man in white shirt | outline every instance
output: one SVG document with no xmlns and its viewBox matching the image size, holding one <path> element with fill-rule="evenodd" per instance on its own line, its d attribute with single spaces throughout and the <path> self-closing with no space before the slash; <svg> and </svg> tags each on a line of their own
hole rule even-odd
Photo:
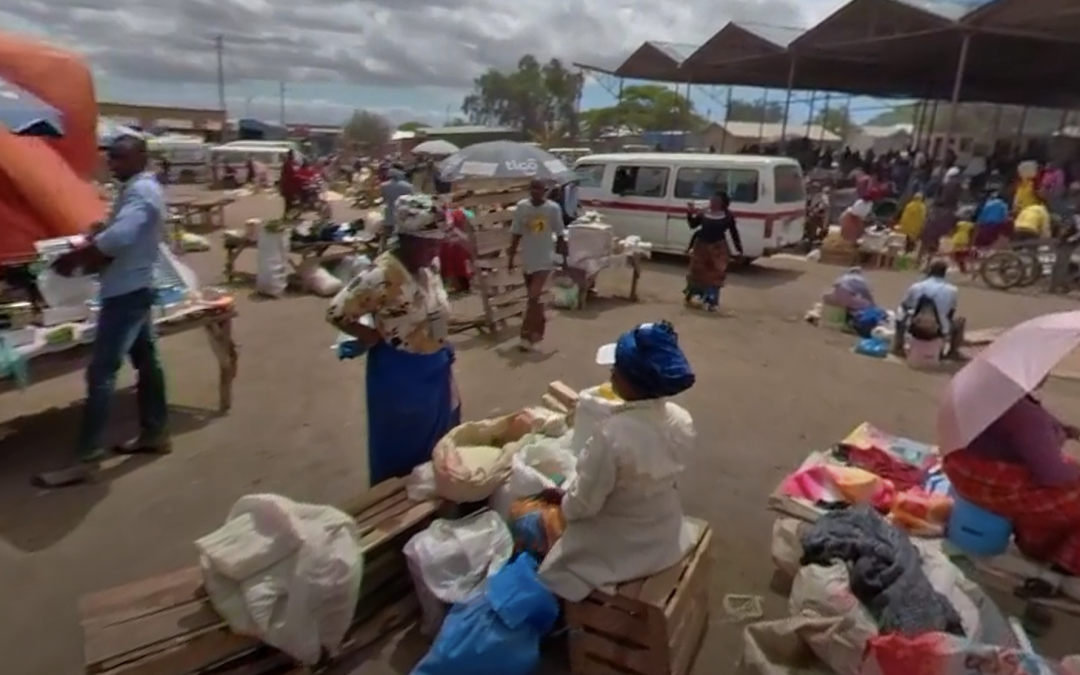
<svg viewBox="0 0 1080 675">
<path fill-rule="evenodd" d="M 935 260 L 930 264 L 925 278 L 913 284 L 908 290 L 898 310 L 894 344 L 894 352 L 899 356 L 904 356 L 904 343 L 907 335 L 920 340 L 946 339 L 948 344 L 942 358 L 961 359 L 960 348 L 963 342 L 966 320 L 956 315 L 958 296 L 958 288 L 945 280 L 949 264 L 942 260 Z"/>
</svg>

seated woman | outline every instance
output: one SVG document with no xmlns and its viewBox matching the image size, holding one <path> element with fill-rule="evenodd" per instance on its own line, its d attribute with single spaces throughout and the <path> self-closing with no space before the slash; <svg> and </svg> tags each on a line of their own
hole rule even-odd
<svg viewBox="0 0 1080 675">
<path fill-rule="evenodd" d="M 1016 544 L 1026 556 L 1055 565 L 1062 572 L 1075 576 L 1080 575 L 1080 465 L 1062 454 L 1065 441 L 1080 438 L 1080 429 L 1060 423 L 1033 395 L 1027 395 L 1013 405 L 965 448 L 946 454 L 942 467 L 955 489 L 964 499 L 1012 521 Z"/>
<path fill-rule="evenodd" d="M 691 388 L 696 380 L 669 322 L 643 324 L 619 337 L 617 343 L 599 349 L 597 363 L 612 366 L 611 387 L 624 402 L 593 434 L 579 458 L 577 474 L 562 495 L 555 491 L 566 522 L 565 531 L 551 549 L 540 567 L 540 576 L 554 593 L 570 601 L 580 601 L 594 590 L 654 574 L 679 562 L 692 546 L 692 535 L 685 523 L 676 483 L 683 469 L 683 459 L 696 442 L 692 418 L 685 409 L 667 399 Z"/>
<path fill-rule="evenodd" d="M 916 192 L 903 208 L 899 219 L 896 228 L 906 239 L 906 251 L 910 252 L 914 249 L 918 242 L 927 217 L 927 206 L 922 192 Z"/>
<path fill-rule="evenodd" d="M 849 269 L 835 280 L 832 286 L 822 297 L 822 304 L 831 306 L 843 308 L 849 315 L 875 305 L 871 288 L 860 267 L 855 266 Z"/>
</svg>

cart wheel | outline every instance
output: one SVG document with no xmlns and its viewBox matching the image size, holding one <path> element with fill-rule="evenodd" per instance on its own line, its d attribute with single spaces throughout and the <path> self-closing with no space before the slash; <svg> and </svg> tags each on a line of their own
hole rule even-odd
<svg viewBox="0 0 1080 675">
<path fill-rule="evenodd" d="M 1025 606 L 1021 619 L 1022 626 L 1029 635 L 1033 637 L 1041 637 L 1047 634 L 1053 626 L 1053 615 L 1049 609 L 1034 602 L 1027 602 Z"/>
</svg>

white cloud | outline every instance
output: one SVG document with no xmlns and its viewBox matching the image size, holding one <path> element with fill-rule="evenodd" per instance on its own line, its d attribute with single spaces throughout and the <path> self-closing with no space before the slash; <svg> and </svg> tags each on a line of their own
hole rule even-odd
<svg viewBox="0 0 1080 675">
<path fill-rule="evenodd" d="M 286 124 L 338 125 L 343 124 L 356 111 L 358 107 L 327 100 L 285 98 L 285 120 Z M 248 117 L 277 123 L 281 116 L 281 98 L 267 97 L 230 97 L 226 102 L 231 117 Z M 442 124 L 445 120 L 445 112 L 399 106 L 388 107 L 364 106 L 365 109 L 384 116 L 397 125 L 409 121 L 419 121 L 434 125 Z"/>
<path fill-rule="evenodd" d="M 682 3 L 658 3 L 653 0 L 527 0 L 515 2 L 503 0 L 322 0 L 318 5 L 290 0 L 7 0 L 2 11 L 46 36 L 84 53 L 105 78 L 210 85 L 216 78 L 215 34 L 225 35 L 226 65 L 230 81 L 339 82 L 350 85 L 468 89 L 473 78 L 490 67 L 511 68 L 524 53 L 614 67 L 646 39 L 700 44 L 731 19 L 803 27 L 823 18 L 844 0 L 688 0 Z M 347 112 L 326 101 L 295 101 L 286 106 L 319 118 Z M 270 120 L 278 117 L 278 101 L 259 99 L 250 104 Z M 402 117 L 431 116 L 432 111 L 392 111 Z"/>
</svg>

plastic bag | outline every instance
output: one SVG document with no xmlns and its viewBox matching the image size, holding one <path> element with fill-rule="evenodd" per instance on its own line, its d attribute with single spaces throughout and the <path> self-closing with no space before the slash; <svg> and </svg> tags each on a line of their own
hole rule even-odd
<svg viewBox="0 0 1080 675">
<path fill-rule="evenodd" d="M 413 675 L 532 675 L 540 664 L 540 639 L 552 629 L 558 616 L 559 606 L 555 596 L 538 580 L 536 560 L 523 554 L 504 567 L 490 579 L 483 595 L 467 603 L 456 605 L 452 608 L 430 650 L 412 671 Z"/>
<path fill-rule="evenodd" d="M 510 478 L 494 492 L 489 505 L 503 517 L 507 517 L 515 500 L 535 495 L 546 489 L 560 487 L 576 474 L 576 457 L 562 441 L 539 434 L 530 434 L 522 439 L 511 459 Z"/>
<path fill-rule="evenodd" d="M 83 307 L 88 303 L 96 299 L 98 294 L 98 281 L 96 275 L 77 276 L 65 277 L 55 272 L 50 266 L 46 265 L 38 273 L 35 280 L 35 285 L 48 306 L 52 308 Z"/>
<path fill-rule="evenodd" d="M 888 355 L 889 343 L 885 341 L 871 337 L 860 339 L 855 346 L 855 353 L 867 356 L 874 358 L 884 358 Z"/>
<path fill-rule="evenodd" d="M 419 465 L 414 468 L 406 482 L 406 491 L 409 499 L 417 502 L 430 500 L 436 497 L 436 492 L 434 478 L 434 471 L 432 463 L 430 461 Z"/>
<path fill-rule="evenodd" d="M 433 450 L 432 457 L 437 493 L 442 498 L 459 503 L 479 502 L 489 499 L 495 491 L 510 475 L 512 456 L 516 448 L 512 444 L 534 430 L 542 422 L 524 411 L 522 413 L 474 422 L 467 422 L 454 428 L 441 439 Z"/>
<path fill-rule="evenodd" d="M 14 379 L 19 389 L 25 389 L 29 384 L 29 369 L 27 361 L 17 350 L 10 345 L 4 337 L 0 335 L 0 380 L 8 378 Z"/>
<path fill-rule="evenodd" d="M 297 503 L 276 494 L 245 495 L 232 508 L 224 526 L 196 541 L 205 588 L 214 607 L 235 633 L 253 636 L 309 665 L 319 661 L 324 650 L 335 655 L 352 620 L 359 597 L 363 565 L 360 528 L 350 516 L 329 506 Z"/>
<path fill-rule="evenodd" d="M 834 630 L 824 635 L 817 635 L 806 643 L 820 660 L 828 665 L 830 671 L 840 675 L 859 675 L 867 642 L 879 634 L 877 625 L 867 609 L 855 598 L 850 588 L 850 577 L 846 565 L 840 561 L 829 566 L 807 565 L 799 569 L 794 578 L 789 599 L 789 611 L 792 616 L 816 619 L 843 618 Z"/>
<path fill-rule="evenodd" d="M 606 398 L 602 393 L 606 385 L 599 385 L 580 391 L 575 413 L 573 433 L 570 445 L 571 452 L 578 455 L 584 448 L 588 440 L 595 432 L 600 424 L 604 420 L 623 405 L 622 401 Z"/>
<path fill-rule="evenodd" d="M 425 530 L 413 536 L 405 545 L 404 551 L 423 612 L 422 632 L 426 635 L 435 635 L 445 615 L 445 604 L 466 602 L 478 593 L 486 580 L 500 570 L 509 560 L 513 552 L 513 542 L 509 529 L 499 516 L 490 510 L 483 510 L 465 518 L 454 520 L 437 519 Z"/>
<path fill-rule="evenodd" d="M 258 260 L 256 280 L 256 290 L 265 295 L 277 298 L 281 297 L 286 293 L 288 282 L 288 272 L 289 234 L 287 230 L 275 231 L 263 226 L 259 232 L 257 242 L 257 256 Z"/>
<path fill-rule="evenodd" d="M 512 504 L 507 518 L 516 553 L 527 553 L 539 560 L 544 559 L 550 550 L 561 537 L 566 528 L 566 520 L 560 504 L 553 504 L 537 498 L 518 499 Z"/>
<path fill-rule="evenodd" d="M 866 675 L 909 675 L 913 673 L 934 673 L 938 675 L 980 675 L 984 673 L 1008 673 L 1012 675 L 1076 675 L 1060 661 L 1042 657 L 1032 652 L 1013 647 L 982 643 L 958 636 L 931 631 L 912 638 L 898 634 L 880 635 L 869 641 L 862 673 Z"/>
<path fill-rule="evenodd" d="M 310 258 L 305 260 L 300 264 L 298 272 L 305 290 L 319 297 L 331 297 L 337 294 L 345 284 L 322 266 L 320 260 Z"/>
</svg>

